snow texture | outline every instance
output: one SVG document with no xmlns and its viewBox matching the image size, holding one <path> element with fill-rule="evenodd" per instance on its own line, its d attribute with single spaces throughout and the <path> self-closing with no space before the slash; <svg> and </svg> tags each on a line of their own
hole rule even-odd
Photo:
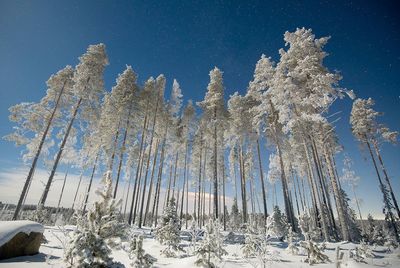
<svg viewBox="0 0 400 268">
<path fill-rule="evenodd" d="M 44 231 L 44 226 L 39 223 L 31 221 L 25 220 L 21 220 L 19 221 L 0 221 L 0 246 L 4 245 L 5 244 L 9 241 L 16 235 L 21 232 L 22 232 L 28 235 L 32 232 L 43 233 Z"/>
</svg>

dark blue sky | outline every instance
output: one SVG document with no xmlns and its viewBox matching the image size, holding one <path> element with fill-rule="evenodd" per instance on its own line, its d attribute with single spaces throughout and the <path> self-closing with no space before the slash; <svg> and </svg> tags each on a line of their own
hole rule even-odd
<svg viewBox="0 0 400 268">
<path fill-rule="evenodd" d="M 156 76 L 162 72 L 167 76 L 168 94 L 174 77 L 180 82 L 186 100 L 190 98 L 198 101 L 204 96 L 210 69 L 216 66 L 223 70 L 227 96 L 237 90 L 243 93 L 252 75 L 255 64 L 263 52 L 278 61 L 278 49 L 284 46 L 283 35 L 286 30 L 293 31 L 298 27 L 312 28 L 317 37 L 331 35 L 331 39 L 326 48 L 330 55 L 325 62 L 331 70 L 339 70 L 343 76 L 342 86 L 353 89 L 359 97 L 373 97 L 376 101 L 376 109 L 385 113 L 383 119 L 391 128 L 400 129 L 400 51 L 399 8 L 394 1 L 209 1 L 30 1 L 0 0 L 0 137 L 11 131 L 12 126 L 7 119 L 9 106 L 24 101 L 36 101 L 44 95 L 45 82 L 50 75 L 68 64 L 75 65 L 79 55 L 85 52 L 87 45 L 102 42 L 106 44 L 110 63 L 105 72 L 107 90 L 111 88 L 118 73 L 124 69 L 126 64 L 130 64 L 139 75 L 139 80 L 143 81 L 150 75 Z M 352 103 L 348 98 L 334 105 L 332 112 L 340 110 L 342 119 L 337 124 L 340 139 L 346 150 L 356 163 L 355 169 L 365 183 L 360 189 L 365 202 L 375 202 L 373 209 L 380 209 L 380 198 L 372 168 L 363 159 L 349 130 L 348 119 Z M 398 147 L 383 146 L 383 155 L 394 182 L 396 190 L 400 191 L 400 155 Z M 0 169 L 20 165 L 19 152 L 13 145 L 5 141 L 0 141 Z"/>
</svg>

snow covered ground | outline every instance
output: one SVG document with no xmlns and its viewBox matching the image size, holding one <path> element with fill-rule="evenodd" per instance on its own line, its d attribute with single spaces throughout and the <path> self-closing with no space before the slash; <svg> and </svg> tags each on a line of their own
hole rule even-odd
<svg viewBox="0 0 400 268">
<path fill-rule="evenodd" d="M 27 267 L 31 268 L 42 267 L 66 267 L 62 260 L 63 252 L 62 242 L 64 237 L 63 233 L 59 228 L 46 226 L 44 234 L 49 243 L 42 244 L 39 254 L 32 256 L 21 257 L 0 261 L 0 268 Z M 332 262 L 330 263 L 313 265 L 319 267 L 335 267 L 335 250 L 338 245 L 343 250 L 344 255 L 342 267 L 400 267 L 399 248 L 391 253 L 387 253 L 384 247 L 377 247 L 374 251 L 376 258 L 367 260 L 368 263 L 358 263 L 349 258 L 349 250 L 357 246 L 351 243 L 327 243 L 327 247 L 324 253 L 328 255 Z M 189 253 L 182 253 L 179 258 L 166 258 L 160 255 L 160 250 L 164 247 L 152 238 L 145 237 L 144 242 L 144 248 L 146 252 L 157 258 L 156 267 L 169 267 L 180 268 L 195 267 L 196 256 L 192 256 L 192 250 L 188 242 L 182 241 L 183 248 Z M 228 255 L 223 257 L 223 261 L 219 265 L 219 267 L 235 267 L 240 268 L 261 267 L 255 258 L 244 260 L 241 248 L 242 246 L 238 244 L 226 245 Z M 269 267 L 285 268 L 286 267 L 309 267 L 307 263 L 301 261 L 305 259 L 305 255 L 296 256 L 290 255 L 285 251 L 286 243 L 275 243 L 271 246 L 274 251 L 279 252 L 279 259 L 282 261 L 270 263 Z M 123 263 L 126 267 L 130 267 L 130 261 L 126 252 L 122 249 L 113 251 L 114 260 Z M 122 242 L 122 248 L 127 247 L 128 242 Z M 66 226 L 67 230 L 73 228 Z M 149 231 L 145 230 L 146 234 Z"/>
</svg>

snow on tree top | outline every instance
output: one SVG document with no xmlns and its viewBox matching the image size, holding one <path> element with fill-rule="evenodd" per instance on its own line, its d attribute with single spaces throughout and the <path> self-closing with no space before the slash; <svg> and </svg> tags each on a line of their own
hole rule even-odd
<svg viewBox="0 0 400 268">
<path fill-rule="evenodd" d="M 0 221 L 0 246 L 4 245 L 6 243 L 12 239 L 15 235 L 21 232 L 22 232 L 28 235 L 32 232 L 44 233 L 44 226 L 39 223 L 33 221 L 25 220 L 21 220 L 19 221 Z"/>
</svg>

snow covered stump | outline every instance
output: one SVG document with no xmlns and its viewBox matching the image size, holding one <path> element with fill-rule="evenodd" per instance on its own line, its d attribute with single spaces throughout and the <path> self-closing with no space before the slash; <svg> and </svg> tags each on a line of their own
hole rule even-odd
<svg viewBox="0 0 400 268">
<path fill-rule="evenodd" d="M 22 220 L 20 221 L 0 221 L 0 260 L 5 259 L 21 256 L 32 255 L 37 254 L 43 237 L 44 227 L 39 223 L 31 221 Z"/>
</svg>

